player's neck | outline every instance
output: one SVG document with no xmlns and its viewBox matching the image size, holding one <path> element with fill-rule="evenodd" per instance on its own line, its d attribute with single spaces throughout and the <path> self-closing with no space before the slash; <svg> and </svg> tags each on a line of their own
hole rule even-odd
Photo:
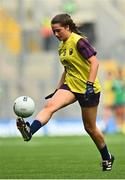
<svg viewBox="0 0 125 180">
<path fill-rule="evenodd" d="M 63 42 L 66 42 L 69 38 L 71 36 L 72 32 L 69 31 L 66 35 L 65 41 L 64 39 Z"/>
</svg>

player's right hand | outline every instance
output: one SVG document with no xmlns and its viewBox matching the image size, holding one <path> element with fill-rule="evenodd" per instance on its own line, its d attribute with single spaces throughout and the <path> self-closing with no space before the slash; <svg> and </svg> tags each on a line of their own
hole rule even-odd
<svg viewBox="0 0 125 180">
<path fill-rule="evenodd" d="M 49 99 L 50 98 L 56 93 L 57 89 L 54 91 L 54 92 L 45 97 L 45 99 Z"/>
<path fill-rule="evenodd" d="M 85 96 L 84 96 L 86 101 L 88 101 L 92 98 L 94 94 L 94 90 L 93 83 L 89 82 L 87 82 L 86 87 L 86 89 Z"/>
</svg>

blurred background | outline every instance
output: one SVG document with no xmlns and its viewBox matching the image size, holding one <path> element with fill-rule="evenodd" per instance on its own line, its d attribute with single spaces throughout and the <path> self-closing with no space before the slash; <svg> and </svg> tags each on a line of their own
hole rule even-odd
<svg viewBox="0 0 125 180">
<path fill-rule="evenodd" d="M 91 43 L 96 49 L 98 53 L 97 56 L 100 62 L 99 74 L 98 74 L 102 87 L 102 93 L 98 113 L 97 121 L 98 125 L 104 133 L 125 133 L 125 62 L 125 25 L 124 21 L 125 17 L 125 0 L 44 0 L 0 0 L 0 136 L 19 135 L 15 125 L 15 120 L 16 116 L 13 112 L 13 105 L 14 101 L 18 96 L 27 95 L 33 98 L 36 104 L 36 109 L 32 119 L 42 107 L 45 102 L 44 97 L 55 90 L 58 81 L 62 72 L 62 66 L 59 61 L 57 49 L 59 43 L 55 38 L 52 33 L 50 25 L 50 21 L 52 17 L 59 13 L 69 13 L 74 21 L 85 36 L 86 35 Z M 42 129 L 38 133 L 38 135 L 63 135 L 68 134 L 75 135 L 80 135 L 85 133 L 82 126 L 81 113 L 78 103 L 76 103 L 59 111 L 54 115 L 52 120 Z"/>
</svg>

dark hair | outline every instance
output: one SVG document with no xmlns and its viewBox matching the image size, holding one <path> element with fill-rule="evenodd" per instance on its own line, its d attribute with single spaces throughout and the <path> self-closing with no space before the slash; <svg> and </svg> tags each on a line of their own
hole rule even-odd
<svg viewBox="0 0 125 180">
<path fill-rule="evenodd" d="M 71 18 L 71 16 L 67 14 L 60 14 L 56 15 L 51 21 L 51 24 L 55 24 L 58 23 L 62 25 L 63 26 L 67 26 L 68 25 L 71 31 L 72 32 L 76 33 L 80 35 L 82 35 L 82 34 L 78 29 L 78 28 Z"/>
</svg>

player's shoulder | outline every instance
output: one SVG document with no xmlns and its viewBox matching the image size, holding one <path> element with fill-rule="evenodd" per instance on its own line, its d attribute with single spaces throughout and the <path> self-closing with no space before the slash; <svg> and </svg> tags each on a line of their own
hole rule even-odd
<svg viewBox="0 0 125 180">
<path fill-rule="evenodd" d="M 72 43 L 73 41 L 76 45 L 80 43 L 81 44 L 89 44 L 89 42 L 87 38 L 88 37 L 83 36 L 85 35 L 81 35 L 74 33 L 72 35 Z"/>
<path fill-rule="evenodd" d="M 82 36 L 78 34 L 73 32 L 71 36 L 72 36 L 72 39 L 77 41 L 82 38 Z"/>
</svg>

